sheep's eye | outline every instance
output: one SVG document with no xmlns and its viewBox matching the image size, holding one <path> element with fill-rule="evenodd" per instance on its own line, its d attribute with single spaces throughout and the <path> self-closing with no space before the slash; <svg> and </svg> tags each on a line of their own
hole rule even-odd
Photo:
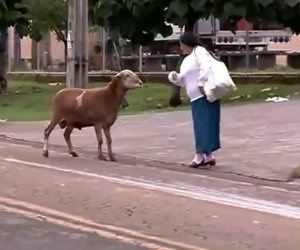
<svg viewBox="0 0 300 250">
<path fill-rule="evenodd" d="M 131 76 L 127 74 L 126 77 L 130 77 Z"/>
</svg>

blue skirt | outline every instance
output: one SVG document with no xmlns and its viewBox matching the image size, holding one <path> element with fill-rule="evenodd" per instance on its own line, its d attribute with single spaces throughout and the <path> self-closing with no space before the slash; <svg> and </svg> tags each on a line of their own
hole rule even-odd
<svg viewBox="0 0 300 250">
<path fill-rule="evenodd" d="M 219 149 L 220 147 L 220 101 L 216 101 L 212 103 L 208 101 L 204 96 L 192 102 L 191 103 L 194 131 L 196 152 L 210 153 Z"/>
</svg>

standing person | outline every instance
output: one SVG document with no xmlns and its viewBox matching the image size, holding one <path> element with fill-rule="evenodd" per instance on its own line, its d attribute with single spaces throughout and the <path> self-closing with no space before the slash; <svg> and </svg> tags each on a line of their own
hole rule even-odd
<svg viewBox="0 0 300 250">
<path fill-rule="evenodd" d="M 180 46 L 183 54 L 187 55 L 184 59 L 180 67 L 180 72 L 179 74 L 174 71 L 170 72 L 168 76 L 169 80 L 176 85 L 187 88 L 186 90 L 191 102 L 192 116 L 193 120 L 195 143 L 195 155 L 190 166 L 191 167 L 196 168 L 202 166 L 213 166 L 217 163 L 213 152 L 220 149 L 220 101 L 210 102 L 207 100 L 204 89 L 205 84 L 208 84 L 210 71 L 210 62 L 212 58 L 208 51 L 204 47 L 199 45 L 198 39 L 196 35 L 190 32 L 184 32 L 180 38 Z"/>
</svg>

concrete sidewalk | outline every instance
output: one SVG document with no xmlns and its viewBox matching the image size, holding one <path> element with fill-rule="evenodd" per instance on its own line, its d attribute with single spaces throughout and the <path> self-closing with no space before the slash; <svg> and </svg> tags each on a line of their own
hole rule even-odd
<svg viewBox="0 0 300 250">
<path fill-rule="evenodd" d="M 300 134 L 299 130 L 300 120 L 299 110 L 300 106 L 300 101 L 249 105 L 222 108 L 222 149 L 217 153 L 218 161 L 215 171 L 219 171 L 274 180 L 286 181 L 295 167 L 300 166 Z M 163 161 L 169 163 L 190 163 L 194 153 L 194 143 L 190 111 L 177 112 L 120 117 L 112 129 L 113 147 L 116 154 L 131 155 L 141 158 Z M 9 122 L 0 124 L 2 135 L 34 141 L 43 141 L 43 130 L 48 122 Z M 75 147 L 79 147 L 85 150 L 92 150 L 96 152 L 97 146 L 93 128 L 88 128 L 81 131 L 74 131 L 73 136 L 73 143 Z M 54 144 L 65 145 L 61 130 L 57 128 L 50 137 L 50 143 Z"/>
</svg>

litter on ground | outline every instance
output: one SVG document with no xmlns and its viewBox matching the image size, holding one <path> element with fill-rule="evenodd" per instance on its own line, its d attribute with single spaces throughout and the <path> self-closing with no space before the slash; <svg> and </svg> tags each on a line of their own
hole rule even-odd
<svg viewBox="0 0 300 250">
<path fill-rule="evenodd" d="M 270 97 L 268 98 L 264 101 L 269 102 L 280 102 L 289 101 L 289 99 L 288 98 L 278 97 Z"/>
</svg>

